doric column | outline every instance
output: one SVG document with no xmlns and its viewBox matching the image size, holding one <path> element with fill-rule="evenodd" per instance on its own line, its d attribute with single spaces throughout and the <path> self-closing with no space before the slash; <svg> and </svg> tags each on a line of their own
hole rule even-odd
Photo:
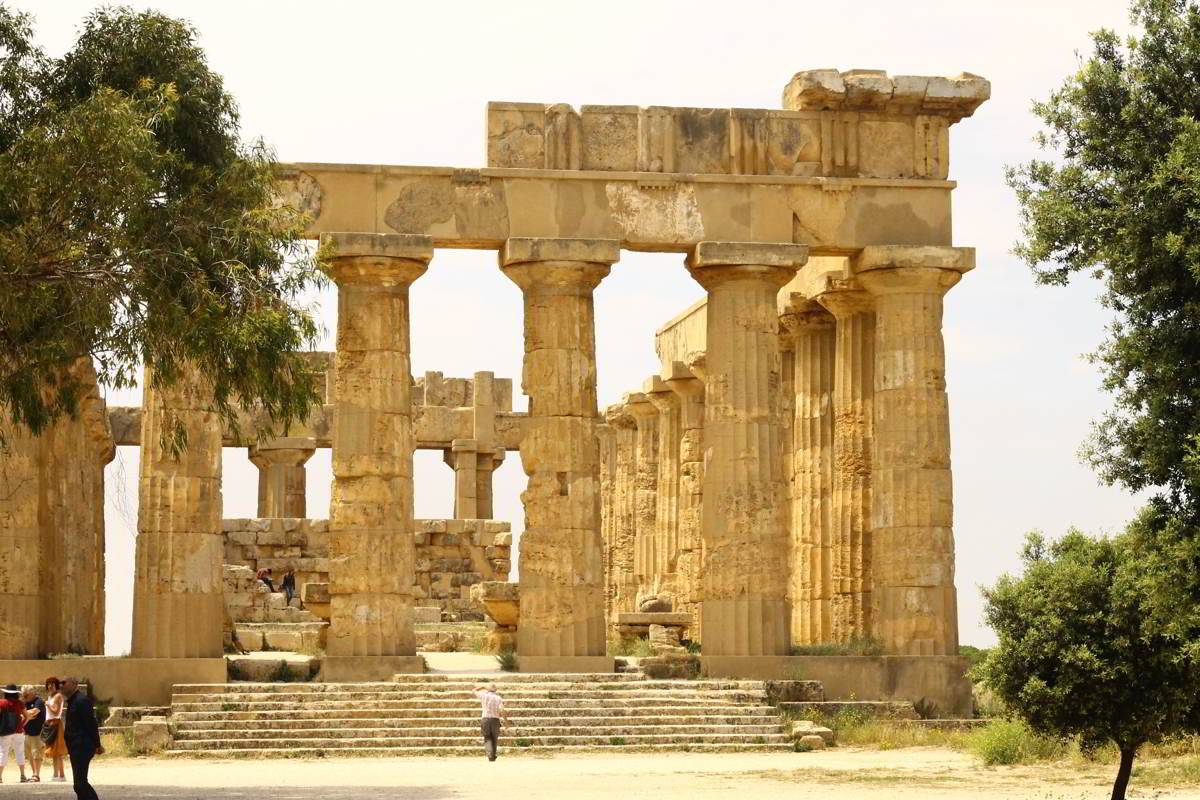
<svg viewBox="0 0 1200 800">
<path fill-rule="evenodd" d="M 658 410 L 642 392 L 625 394 L 624 405 L 632 417 L 636 426 L 634 476 L 634 510 L 635 522 L 633 570 L 638 584 L 638 596 L 656 594 L 654 579 L 657 573 L 653 543 L 657 530 L 659 461 Z"/>
<path fill-rule="evenodd" d="M 788 601 L 788 531 L 784 513 L 786 498 L 779 438 L 780 368 L 777 292 L 807 259 L 806 246 L 700 242 L 688 259 L 689 272 L 707 290 L 706 414 L 704 436 L 706 455 L 702 527 L 705 555 L 703 616 L 704 654 L 710 656 L 788 655 L 790 649 Z"/>
<path fill-rule="evenodd" d="M 958 653 L 949 426 L 942 319 L 944 293 L 974 266 L 974 251 L 966 247 L 866 247 L 855 263 L 857 278 L 875 299 L 874 454 L 872 514 L 874 533 L 874 627 L 888 654 L 947 655 Z"/>
<path fill-rule="evenodd" d="M 411 406 L 410 285 L 425 272 L 433 252 L 429 237 L 410 235 L 338 233 L 325 236 L 333 244 L 332 275 L 338 286 L 338 318 L 333 453 L 333 486 L 330 515 L 330 582 L 331 620 L 327 652 L 332 657 L 396 657 L 416 654 L 411 610 L 414 566 L 412 459 L 415 444 Z"/>
<path fill-rule="evenodd" d="M 455 519 L 478 519 L 479 510 L 478 493 L 478 442 L 472 439 L 454 439 L 451 444 L 451 449 L 444 452 L 444 460 L 455 472 L 455 487 L 453 513 Z"/>
<path fill-rule="evenodd" d="M 187 369 L 173 386 L 155 387 L 150 369 L 145 370 L 142 422 L 138 525 L 135 562 L 132 656 L 143 658 L 221 658 L 223 653 L 223 554 L 221 475 L 222 424 L 214 409 L 210 384 L 205 376 Z M 180 441 L 176 434 L 182 433 L 187 441 Z"/>
<path fill-rule="evenodd" d="M 23 426 L 9 423 L 9 408 L 0 405 L 0 422 L 6 441 L 0 457 L 0 552 L 6 555 L 0 562 L 0 659 L 34 659 L 39 657 L 44 602 L 40 566 L 44 559 L 44 548 L 39 521 L 41 441 Z"/>
<path fill-rule="evenodd" d="M 637 432 L 633 417 L 623 405 L 614 405 L 606 411 L 606 423 L 610 453 L 609 464 L 610 486 L 604 497 L 605 534 L 607 594 L 609 598 L 609 619 L 614 621 L 616 613 L 636 611 L 637 582 L 634 576 L 634 546 L 636 530 L 635 496 Z"/>
<path fill-rule="evenodd" d="M 595 341 L 593 292 L 620 254 L 617 240 L 508 239 L 500 256 L 502 271 L 522 289 L 524 305 L 524 357 L 521 386 L 529 399 L 529 417 L 520 450 L 529 485 L 523 495 L 527 525 L 520 542 L 521 589 L 518 651 L 522 658 L 545 656 L 604 656 L 606 645 L 602 551 L 599 526 L 599 454 L 595 431 L 597 420 Z"/>
<path fill-rule="evenodd" d="M 677 593 L 676 578 L 678 557 L 679 453 L 681 429 L 679 399 L 659 376 L 654 376 L 645 382 L 645 396 L 658 412 L 658 471 L 653 562 L 661 593 L 666 592 L 675 600 Z"/>
<path fill-rule="evenodd" d="M 817 298 L 836 320 L 833 391 L 834 441 L 833 450 L 832 525 L 832 573 L 833 587 L 831 640 L 842 641 L 867 636 L 872 629 L 870 622 L 872 581 L 872 413 L 875 317 L 872 301 L 868 293 L 844 281 L 830 281 L 830 290 Z"/>
<path fill-rule="evenodd" d="M 306 518 L 306 464 L 315 451 L 315 439 L 302 437 L 294 438 L 280 438 L 249 448 L 249 459 L 259 470 L 258 498 L 257 515 L 261 518 Z"/>
<path fill-rule="evenodd" d="M 677 395 L 680 415 L 678 508 L 677 513 L 678 544 L 677 585 L 677 611 L 691 613 L 692 621 L 688 636 L 694 641 L 702 641 L 701 618 L 703 552 L 701 535 L 702 489 L 704 469 L 703 435 L 704 427 L 704 382 L 691 370 L 679 362 L 672 365 L 672 372 L 665 384 Z"/>
<path fill-rule="evenodd" d="M 780 317 L 780 323 L 792 344 L 794 387 L 792 456 L 791 529 L 792 559 L 791 563 L 792 635 L 794 643 L 809 644 L 833 640 L 832 500 L 834 435 L 833 394 L 835 350 L 834 319 L 816 302 L 802 299 Z"/>
</svg>

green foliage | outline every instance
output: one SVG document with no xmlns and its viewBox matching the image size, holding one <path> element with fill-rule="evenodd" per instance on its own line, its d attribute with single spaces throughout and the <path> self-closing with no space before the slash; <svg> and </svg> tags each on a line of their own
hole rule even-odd
<svg viewBox="0 0 1200 800">
<path fill-rule="evenodd" d="M 960 645 L 959 650 L 959 655 L 968 659 L 969 665 L 972 668 L 982 661 L 989 653 L 991 649 L 980 648 L 968 645 Z"/>
<path fill-rule="evenodd" d="M 1049 157 L 1009 169 L 1008 178 L 1020 201 L 1024 238 L 1016 250 L 1044 284 L 1064 284 L 1077 272 L 1096 273 L 1106 282 L 1105 302 L 1118 316 L 1095 359 L 1103 371 L 1105 388 L 1116 394 L 1115 410 L 1099 422 L 1087 454 L 1105 480 L 1136 490 L 1159 488 L 1172 507 L 1196 514 L 1200 423 L 1200 327 L 1193 324 L 1200 309 L 1200 86 L 1193 76 L 1200 72 L 1200 10 L 1193 0 L 1135 0 L 1132 17 L 1143 32 L 1126 43 L 1107 29 L 1093 34 L 1094 51 L 1050 98 L 1033 106 L 1047 130 L 1038 138 Z"/>
<path fill-rule="evenodd" d="M 996 720 L 971 732 L 966 739 L 967 748 L 979 757 L 987 765 L 1007 765 L 1032 763 L 1061 757 L 1067 752 L 1068 746 L 1064 740 L 1039 735 L 1023 722 L 1016 720 Z"/>
<path fill-rule="evenodd" d="M 514 650 L 508 649 L 500 652 L 494 656 L 501 670 L 510 672 L 518 670 L 518 659 Z"/>
<path fill-rule="evenodd" d="M 1023 555 L 1024 573 L 1021 577 L 1005 576 L 985 592 L 985 617 L 998 636 L 999 644 L 975 670 L 975 675 L 1016 715 L 1038 733 L 1062 741 L 1077 737 L 1085 753 L 1111 740 L 1122 754 L 1122 764 L 1114 796 L 1122 796 L 1133 758 L 1141 746 L 1193 728 L 1200 691 L 1200 673 L 1179 640 L 1171 635 L 1152 612 L 1144 578 L 1145 560 L 1134 536 L 1097 540 L 1073 530 L 1057 542 L 1048 543 L 1038 534 L 1029 534 Z"/>
<path fill-rule="evenodd" d="M 89 361 L 102 384 L 118 388 L 136 384 L 141 364 L 151 368 L 154 383 L 169 386 L 191 364 L 210 381 L 218 412 L 232 425 L 235 406 L 250 404 L 281 427 L 306 415 L 316 396 L 316 380 L 296 352 L 312 345 L 319 330 L 300 301 L 301 291 L 323 281 L 321 253 L 313 254 L 301 238 L 305 220 L 297 209 L 275 203 L 279 188 L 272 154 L 263 143 L 241 143 L 235 106 L 218 75 L 210 70 L 190 25 L 157 13 L 118 8 L 99 10 L 84 21 L 77 45 L 59 60 L 49 58 L 34 45 L 28 19 L 0 5 L 0 353 L 0 401 L 13 421 L 39 431 L 58 414 L 74 412 L 90 378 Z"/>
<path fill-rule="evenodd" d="M 628 657 L 647 658 L 653 655 L 648 639 L 637 637 L 627 637 L 615 636 L 608 641 L 608 655 L 620 657 Z"/>
<path fill-rule="evenodd" d="M 853 638 L 844 642 L 827 642 L 802 645 L 793 645 L 791 649 L 791 655 L 796 656 L 877 656 L 883 654 L 882 643 L 870 636 Z"/>
</svg>

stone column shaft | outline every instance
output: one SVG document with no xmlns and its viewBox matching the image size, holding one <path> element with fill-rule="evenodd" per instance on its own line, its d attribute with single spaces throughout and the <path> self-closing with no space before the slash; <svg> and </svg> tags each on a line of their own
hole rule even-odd
<svg viewBox="0 0 1200 800">
<path fill-rule="evenodd" d="M 657 532 L 659 460 L 658 410 L 642 392 L 625 395 L 624 402 L 636 425 L 634 467 L 634 504 L 635 524 L 633 568 L 638 584 L 638 595 L 657 594 L 654 579 L 658 572 L 655 556 L 654 539 Z"/>
<path fill-rule="evenodd" d="M 703 560 L 701 521 L 702 512 L 704 464 L 703 436 L 704 428 L 704 382 L 679 363 L 666 383 L 678 397 L 680 421 L 678 506 L 677 510 L 678 550 L 676 610 L 691 614 L 692 621 L 688 636 L 694 641 L 702 641 L 701 615 Z"/>
<path fill-rule="evenodd" d="M 790 651 L 788 603 L 788 531 L 784 513 L 786 498 L 780 441 L 780 369 L 777 292 L 808 258 L 805 246 L 701 242 L 689 257 L 689 272 L 708 291 L 707 324 L 704 506 L 702 520 L 705 560 L 703 615 L 704 653 L 711 656 L 787 655 Z"/>
<path fill-rule="evenodd" d="M 303 518 L 307 517 L 306 500 L 306 463 L 315 452 L 315 441 L 307 438 L 284 438 L 249 448 L 249 458 L 259 470 L 257 515 L 261 518 Z"/>
<path fill-rule="evenodd" d="M 609 467 L 611 477 L 609 492 L 605 495 L 606 535 L 610 538 L 606 544 L 606 567 L 607 591 L 610 599 L 609 620 L 615 620 L 616 613 L 637 611 L 637 583 L 634 572 L 634 555 L 636 531 L 636 515 L 635 496 L 637 432 L 633 417 L 623 405 L 609 407 L 606 414 L 610 452 Z"/>
<path fill-rule="evenodd" d="M 39 657 L 43 607 L 40 565 L 44 558 L 44 548 L 39 521 L 42 442 L 25 428 L 9 423 L 7 408 L 0 407 L 7 449 L 0 453 L 0 551 L 7 556 L 0 561 L 0 659 L 34 659 Z"/>
<path fill-rule="evenodd" d="M 874 626 L 888 653 L 912 655 L 952 655 L 958 652 L 948 405 L 945 387 L 945 354 L 942 327 L 943 296 L 975 262 L 973 249 L 933 247 L 868 247 L 855 264 L 858 280 L 874 296 L 876 312 L 874 430 L 873 519 L 875 542 Z"/>
<path fill-rule="evenodd" d="M 330 513 L 330 582 L 331 620 L 327 652 L 334 657 L 396 657 L 416 654 L 411 610 L 414 564 L 412 457 L 415 441 L 412 421 L 409 288 L 426 270 L 433 253 L 429 237 L 385 234 L 328 234 L 336 248 L 331 268 L 339 289 L 333 460 L 334 477 Z"/>
<path fill-rule="evenodd" d="M 833 583 L 831 640 L 843 641 L 867 636 L 871 630 L 872 552 L 872 438 L 873 424 L 875 313 L 870 296 L 859 288 L 839 286 L 817 298 L 836 318 L 833 393 L 832 579 Z"/>
<path fill-rule="evenodd" d="M 658 464 L 656 517 L 653 564 L 662 589 L 674 597 L 677 592 L 675 577 L 679 553 L 678 528 L 681 423 L 679 399 L 660 378 L 655 377 L 647 382 L 645 395 L 658 412 Z"/>
<path fill-rule="evenodd" d="M 792 512 L 792 563 L 791 567 L 792 635 L 794 643 L 809 644 L 831 641 L 833 637 L 832 497 L 834 434 L 833 402 L 835 336 L 832 316 L 813 301 L 803 301 L 801 305 L 780 318 L 791 339 L 794 377 Z"/>
<path fill-rule="evenodd" d="M 547 239 L 508 239 L 500 256 L 502 271 L 522 289 L 524 308 L 524 357 L 521 386 L 529 399 L 529 415 L 520 453 L 529 484 L 523 495 L 527 526 L 520 543 L 521 586 L 518 652 L 523 656 L 604 656 L 606 645 L 603 562 L 600 533 L 599 450 L 596 434 L 597 417 L 594 306 L 592 293 L 620 255 L 617 240 Z"/>
<path fill-rule="evenodd" d="M 214 409 L 210 385 L 204 376 L 191 370 L 180 376 L 175 386 L 155 387 L 152 370 L 145 370 L 142 422 L 138 525 L 135 566 L 132 656 L 142 658 L 220 658 L 223 653 L 223 627 L 224 610 L 222 568 L 224 553 L 221 486 L 222 424 Z M 174 434 L 178 431 L 186 435 L 186 443 L 178 450 Z"/>
</svg>

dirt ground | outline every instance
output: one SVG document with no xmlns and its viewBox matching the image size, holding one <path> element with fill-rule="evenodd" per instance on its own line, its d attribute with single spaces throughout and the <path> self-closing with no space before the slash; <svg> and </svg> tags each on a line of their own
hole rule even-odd
<svg viewBox="0 0 1200 800">
<path fill-rule="evenodd" d="M 548 800 L 606 798 L 688 799 L 810 797 L 826 791 L 831 798 L 940 798 L 962 800 L 1078 800 L 1107 797 L 1111 775 L 1107 767 L 1052 766 L 985 768 L 969 755 L 931 748 L 886 751 L 841 748 L 817 753 L 755 753 L 708 755 L 695 753 L 536 756 L 528 753 L 510 755 L 490 764 L 483 758 L 326 759 L 322 760 L 222 761 L 98 758 L 92 768 L 93 783 L 104 800 L 259 798 L 275 800 L 444 800 Z M 9 764 L 0 793 L 13 797 L 74 797 L 69 784 L 16 785 L 17 771 Z M 1135 780 L 1131 797 L 1200 800 L 1200 787 L 1138 788 Z"/>
</svg>

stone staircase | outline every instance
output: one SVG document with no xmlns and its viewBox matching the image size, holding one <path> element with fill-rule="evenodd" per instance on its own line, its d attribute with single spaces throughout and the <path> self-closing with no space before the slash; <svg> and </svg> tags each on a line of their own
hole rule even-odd
<svg viewBox="0 0 1200 800">
<path fill-rule="evenodd" d="M 768 704 L 764 684 L 752 681 L 650 681 L 626 674 L 546 675 L 505 673 L 500 675 L 425 674 L 397 676 L 391 683 L 176 685 L 171 710 L 174 739 L 169 754 L 204 757 L 310 757 L 348 755 L 480 754 L 479 703 L 471 689 L 480 680 L 497 682 L 515 727 L 503 731 L 501 745 L 504 750 L 693 750 L 698 751 L 789 750 L 793 747 L 776 710 Z"/>
</svg>

